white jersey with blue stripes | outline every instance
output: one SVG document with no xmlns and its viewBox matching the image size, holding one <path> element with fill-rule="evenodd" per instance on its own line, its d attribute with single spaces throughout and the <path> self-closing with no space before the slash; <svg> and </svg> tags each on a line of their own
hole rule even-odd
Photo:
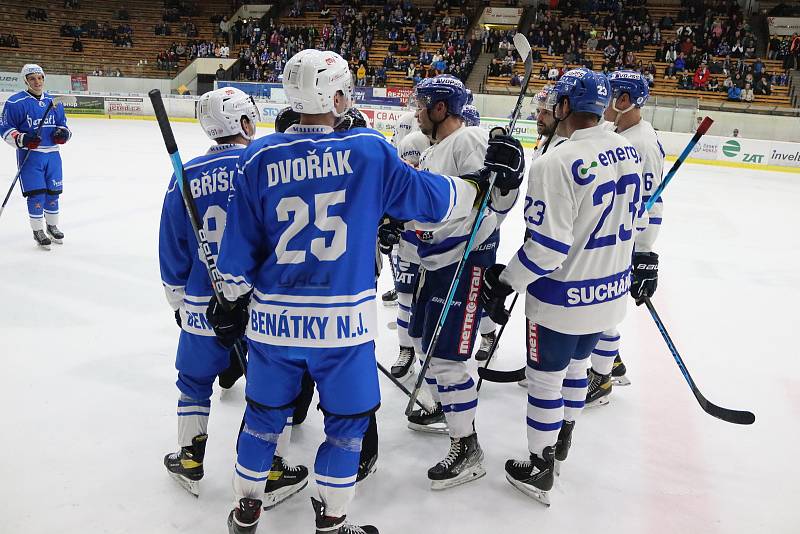
<svg viewBox="0 0 800 534">
<path fill-rule="evenodd" d="M 488 131 L 479 127 L 470 127 L 462 126 L 441 141 L 429 147 L 421 156 L 419 165 L 420 169 L 449 175 L 458 176 L 483 169 L 488 140 Z M 434 225 L 412 222 L 414 232 L 404 231 L 404 238 L 417 247 L 421 265 L 428 270 L 438 270 L 459 261 L 463 255 L 464 245 L 468 240 L 477 210 L 473 209 L 468 217 L 459 220 L 451 219 L 447 223 Z M 518 193 L 518 189 L 503 196 L 495 188 L 492 192 L 490 206 L 477 233 L 473 248 L 477 247 L 493 234 L 499 225 L 498 216 L 504 216 L 514 206 Z"/>
<path fill-rule="evenodd" d="M 401 115 L 393 127 L 391 141 L 392 145 L 399 149 L 401 141 L 410 134 L 415 131 L 419 131 L 419 126 L 416 117 L 416 111 L 408 111 Z"/>
<path fill-rule="evenodd" d="M 626 138 L 599 126 L 575 131 L 569 139 L 536 159 L 531 166 L 524 215 L 528 234 L 523 245 L 509 262 L 500 278 L 519 292 L 527 292 L 526 315 L 531 321 L 562 333 L 577 335 L 600 332 L 618 325 L 624 317 L 631 278 L 631 255 L 642 202 L 642 161 L 636 149 Z"/>
</svg>

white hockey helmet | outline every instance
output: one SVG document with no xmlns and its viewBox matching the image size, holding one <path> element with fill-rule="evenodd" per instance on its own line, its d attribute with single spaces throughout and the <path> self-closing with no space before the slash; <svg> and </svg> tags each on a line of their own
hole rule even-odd
<svg viewBox="0 0 800 534">
<path fill-rule="evenodd" d="M 45 74 L 41 66 L 37 64 L 25 64 L 22 68 L 21 75 L 26 86 L 28 85 L 27 76 L 31 74 L 40 74 L 44 79 Z"/>
<path fill-rule="evenodd" d="M 233 87 L 226 87 L 207 92 L 201 96 L 197 105 L 197 115 L 201 125 L 206 134 L 213 140 L 228 136 L 241 135 L 247 139 L 252 139 L 253 136 L 248 135 L 241 126 L 241 119 L 244 115 L 249 119 L 255 130 L 256 124 L 261 120 L 260 113 L 252 97 L 241 90 Z"/>
<path fill-rule="evenodd" d="M 338 114 L 334 105 L 334 95 L 341 90 L 346 100 L 346 108 L 351 107 L 353 99 L 352 93 L 353 89 L 352 76 L 348 62 L 339 55 L 330 51 L 322 51 L 314 49 L 306 49 L 295 54 L 286 64 L 283 74 L 283 87 L 292 109 L 303 114 L 323 114 L 331 112 L 337 117 L 341 116 L 344 112 Z"/>
</svg>

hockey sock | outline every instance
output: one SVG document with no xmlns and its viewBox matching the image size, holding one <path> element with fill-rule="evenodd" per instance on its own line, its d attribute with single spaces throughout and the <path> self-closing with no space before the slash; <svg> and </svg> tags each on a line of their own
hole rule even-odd
<svg viewBox="0 0 800 534">
<path fill-rule="evenodd" d="M 363 437 L 369 424 L 369 417 L 341 417 L 333 415 L 325 415 L 326 440 L 320 446 L 317 453 L 314 469 L 320 499 L 326 504 L 326 515 L 330 517 L 339 517 L 346 515 L 348 505 L 354 494 Z"/>
<path fill-rule="evenodd" d="M 489 316 L 482 312 L 482 316 L 479 327 L 479 331 L 482 336 L 491 333 L 495 331 L 496 327 L 496 323 L 489 318 Z"/>
<path fill-rule="evenodd" d="M 437 383 L 429 365 L 425 378 L 425 384 L 434 402 L 439 403 L 440 400 L 437 389 Z M 423 365 L 425 354 L 422 348 L 422 342 L 421 338 L 411 338 L 411 342 L 419 361 L 421 367 Z"/>
<path fill-rule="evenodd" d="M 564 405 L 564 421 L 575 421 L 580 414 L 585 404 L 588 386 L 587 369 L 586 370 L 587 363 L 586 359 L 572 359 L 567 369 L 566 377 L 563 381 L 562 393 Z"/>
<path fill-rule="evenodd" d="M 291 414 L 291 409 L 266 409 L 248 403 L 245 411 L 244 424 L 238 440 L 237 455 L 233 485 L 236 506 L 240 498 L 262 499 L 265 484 L 271 468 L 274 455 L 280 435 L 284 428 L 286 421 Z"/>
<path fill-rule="evenodd" d="M 45 202 L 45 198 L 44 194 L 36 194 L 27 197 L 27 202 L 30 224 L 33 231 L 44 230 L 43 208 Z"/>
<path fill-rule="evenodd" d="M 404 347 L 413 346 L 412 341 L 408 333 L 412 297 L 412 293 L 402 293 L 398 291 L 397 296 L 398 307 L 397 318 L 397 329 L 399 344 Z"/>
<path fill-rule="evenodd" d="M 528 366 L 526 372 L 528 384 L 527 431 L 529 451 L 541 457 L 544 448 L 555 444 L 564 418 L 564 401 L 561 394 L 563 381 L 567 373 L 567 369 L 552 372 L 536 370 Z"/>
<path fill-rule="evenodd" d="M 286 419 L 286 424 L 283 430 L 280 434 L 276 447 L 275 454 L 281 457 L 286 457 L 290 446 L 290 442 L 293 426 L 293 416 L 291 415 Z"/>
<path fill-rule="evenodd" d="M 597 344 L 591 354 L 591 362 L 592 368 L 597 374 L 606 375 L 612 373 L 613 363 L 615 358 L 619 353 L 620 336 L 616 328 L 603 332 Z"/>
<path fill-rule="evenodd" d="M 194 399 L 189 397 L 182 393 L 177 403 L 178 427 L 178 440 L 181 447 L 192 446 L 192 438 L 198 435 L 207 434 L 208 420 L 210 411 L 211 403 L 210 399 Z"/>
<path fill-rule="evenodd" d="M 436 379 L 438 393 L 451 438 L 460 438 L 468 436 L 475 432 L 474 423 L 478 400 L 476 387 L 472 377 L 468 374 L 466 362 L 433 358 L 429 367 Z"/>
<path fill-rule="evenodd" d="M 59 214 L 59 195 L 47 195 L 45 200 L 44 209 L 44 215 L 47 225 L 54 226 L 58 226 Z"/>
</svg>

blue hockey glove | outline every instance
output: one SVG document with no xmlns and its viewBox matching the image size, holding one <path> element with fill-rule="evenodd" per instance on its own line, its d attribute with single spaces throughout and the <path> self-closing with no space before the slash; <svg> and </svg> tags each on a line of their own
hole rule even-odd
<svg viewBox="0 0 800 534">
<path fill-rule="evenodd" d="M 484 310 L 495 323 L 502 325 L 506 324 L 509 318 L 510 314 L 505 308 L 505 300 L 513 291 L 512 287 L 500 280 L 500 276 L 506 265 L 496 264 L 487 269 L 484 273 L 480 296 L 480 300 Z"/>
</svg>

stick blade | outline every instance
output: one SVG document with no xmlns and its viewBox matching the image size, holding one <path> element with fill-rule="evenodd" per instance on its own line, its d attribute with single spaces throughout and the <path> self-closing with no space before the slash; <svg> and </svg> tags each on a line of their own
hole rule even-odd
<svg viewBox="0 0 800 534">
<path fill-rule="evenodd" d="M 721 407 L 712 403 L 705 398 L 696 387 L 693 391 L 701 407 L 706 413 L 723 421 L 734 424 L 749 425 L 753 424 L 755 420 L 755 416 L 752 412 L 735 410 Z"/>
<path fill-rule="evenodd" d="M 516 33 L 513 38 L 513 42 L 516 49 L 522 59 L 526 61 L 531 54 L 531 47 L 526 36 L 521 33 Z"/>
<path fill-rule="evenodd" d="M 508 371 L 503 371 L 482 367 L 478 367 L 478 374 L 480 378 L 488 382 L 501 383 L 506 383 L 517 382 L 525 378 L 525 367 L 516 370 Z"/>
</svg>

